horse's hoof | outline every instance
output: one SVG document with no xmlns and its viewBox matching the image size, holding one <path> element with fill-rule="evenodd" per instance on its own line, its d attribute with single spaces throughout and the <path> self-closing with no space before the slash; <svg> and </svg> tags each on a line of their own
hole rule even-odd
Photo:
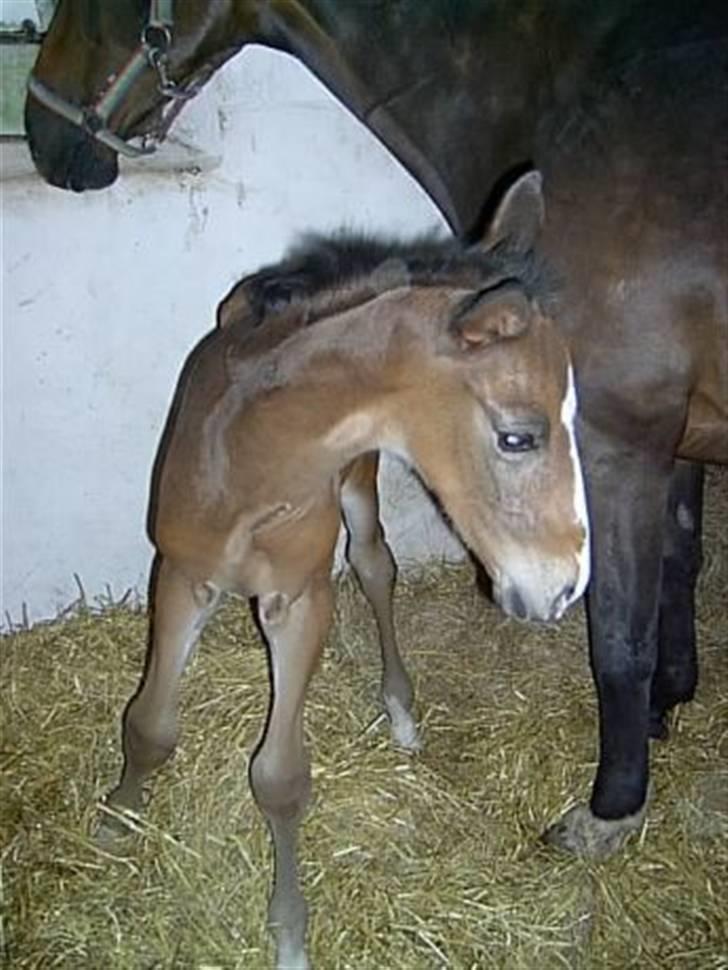
<svg viewBox="0 0 728 970">
<path fill-rule="evenodd" d="M 645 818 L 645 807 L 635 814 L 616 819 L 602 819 L 594 815 L 587 805 L 577 805 L 564 814 L 557 822 L 545 831 L 542 838 L 546 843 L 587 858 L 606 858 L 619 850 L 630 834 L 640 829 Z"/>
<path fill-rule="evenodd" d="M 276 966 L 276 970 L 310 970 L 310 964 L 304 951 L 298 951 L 289 953 L 285 952 L 278 955 Z"/>
<path fill-rule="evenodd" d="M 93 840 L 99 848 L 111 852 L 123 850 L 131 837 L 138 828 L 138 817 L 136 813 L 126 812 L 123 809 L 102 805 L 102 814 L 92 835 Z"/>
<path fill-rule="evenodd" d="M 393 742 L 398 747 L 412 753 L 419 753 L 422 749 L 422 743 L 415 720 L 410 712 L 395 697 L 386 697 L 385 701 Z"/>
</svg>

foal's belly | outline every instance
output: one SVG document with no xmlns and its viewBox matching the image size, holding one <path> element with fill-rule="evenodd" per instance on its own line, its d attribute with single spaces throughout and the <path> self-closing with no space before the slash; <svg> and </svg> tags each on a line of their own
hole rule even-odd
<svg viewBox="0 0 728 970">
<path fill-rule="evenodd" d="M 728 464 L 728 372 L 723 377 L 723 386 L 712 389 L 715 393 L 706 393 L 701 390 L 691 396 L 685 430 L 677 450 L 677 456 L 683 459 L 714 463 Z"/>
<path fill-rule="evenodd" d="M 682 324 L 683 343 L 693 361 L 685 429 L 677 450 L 678 457 L 705 462 L 728 463 L 728 319 L 725 308 L 728 304 L 728 289 L 716 272 L 712 297 L 703 314 L 687 315 Z"/>
</svg>

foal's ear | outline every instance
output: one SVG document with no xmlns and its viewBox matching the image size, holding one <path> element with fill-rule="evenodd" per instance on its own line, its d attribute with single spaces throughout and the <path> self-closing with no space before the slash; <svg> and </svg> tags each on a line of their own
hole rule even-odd
<svg viewBox="0 0 728 970">
<path fill-rule="evenodd" d="M 517 337 L 528 329 L 533 313 L 530 301 L 518 286 L 506 283 L 494 289 L 467 298 L 456 310 L 450 322 L 449 335 L 460 352 L 473 352 L 486 347 L 501 339 Z"/>
<path fill-rule="evenodd" d="M 523 175 L 508 189 L 498 205 L 494 215 L 480 245 L 487 250 L 501 243 L 520 252 L 527 252 L 532 249 L 543 225 L 545 214 L 541 174 L 534 169 Z"/>
<path fill-rule="evenodd" d="M 247 322 L 253 326 L 259 325 L 267 313 L 282 311 L 299 295 L 305 293 L 306 277 L 294 272 L 286 273 L 274 270 L 270 271 L 264 269 L 245 277 L 233 287 L 217 308 L 217 323 L 219 328 L 225 328 L 235 323 Z"/>
<path fill-rule="evenodd" d="M 256 308 L 251 297 L 250 281 L 252 277 L 248 276 L 233 286 L 233 287 L 218 305 L 216 313 L 217 327 L 223 329 L 238 321 L 248 318 L 253 319 L 256 315 Z"/>
</svg>

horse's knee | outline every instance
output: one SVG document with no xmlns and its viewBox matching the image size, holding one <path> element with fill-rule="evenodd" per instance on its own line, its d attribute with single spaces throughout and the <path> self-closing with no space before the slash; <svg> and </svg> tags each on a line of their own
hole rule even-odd
<svg viewBox="0 0 728 970">
<path fill-rule="evenodd" d="M 310 799 L 311 785 L 310 763 L 305 753 L 293 763 L 283 764 L 280 759 L 270 756 L 262 749 L 253 759 L 250 769 L 250 786 L 256 802 L 262 812 L 271 820 L 296 820 L 302 816 Z"/>
<path fill-rule="evenodd" d="M 692 656 L 687 656 L 683 662 L 667 664 L 659 669 L 659 677 L 657 685 L 660 695 L 664 700 L 667 706 L 673 706 L 678 703 L 683 703 L 693 699 L 697 683 L 697 667 Z"/>
<path fill-rule="evenodd" d="M 349 561 L 363 586 L 369 586 L 376 584 L 390 589 L 394 581 L 396 573 L 396 565 L 392 554 L 380 534 L 368 541 L 352 539 L 347 553 Z"/>
<path fill-rule="evenodd" d="M 651 640 L 633 644 L 629 643 L 621 645 L 620 649 L 603 652 L 593 660 L 595 677 L 602 698 L 618 698 L 626 696 L 637 696 L 636 688 L 649 684 L 653 678 L 657 665 L 657 643 Z"/>
</svg>

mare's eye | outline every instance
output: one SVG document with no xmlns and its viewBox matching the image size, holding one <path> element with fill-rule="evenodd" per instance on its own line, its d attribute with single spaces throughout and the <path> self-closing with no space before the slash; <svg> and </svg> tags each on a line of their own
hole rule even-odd
<svg viewBox="0 0 728 970">
<path fill-rule="evenodd" d="M 499 449 L 506 453 L 515 453 L 531 451 L 536 449 L 537 445 L 536 439 L 533 434 L 529 433 L 507 432 L 499 432 L 497 440 Z"/>
</svg>

